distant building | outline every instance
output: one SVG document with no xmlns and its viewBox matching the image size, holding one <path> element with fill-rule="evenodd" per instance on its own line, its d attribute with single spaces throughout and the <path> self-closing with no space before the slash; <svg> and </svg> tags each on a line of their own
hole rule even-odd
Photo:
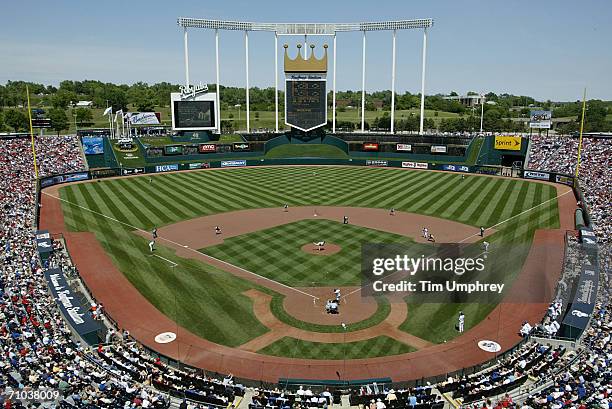
<svg viewBox="0 0 612 409">
<path fill-rule="evenodd" d="M 449 100 L 454 100 L 459 101 L 463 105 L 467 107 L 472 107 L 481 105 L 486 99 L 484 95 L 466 95 L 462 96 L 446 96 L 442 98 Z"/>
</svg>

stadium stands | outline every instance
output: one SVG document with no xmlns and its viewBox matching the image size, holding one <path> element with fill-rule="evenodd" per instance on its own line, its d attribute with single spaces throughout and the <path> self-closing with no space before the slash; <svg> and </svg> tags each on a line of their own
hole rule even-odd
<svg viewBox="0 0 612 409">
<path fill-rule="evenodd" d="M 0 348 L 4 352 L 0 361 L 0 388 L 4 390 L 57 388 L 62 394 L 62 407 L 168 407 L 171 398 L 186 397 L 207 407 L 226 406 L 245 393 L 245 388 L 231 378 L 213 379 L 198 371 L 170 367 L 140 346 L 117 328 L 109 332 L 108 343 L 92 349 L 74 340 L 46 286 L 43 269 L 51 266 L 61 268 L 67 276 L 77 278 L 78 274 L 60 240 L 54 242 L 54 251 L 46 265 L 41 265 L 34 246 L 33 233 L 37 205 L 29 139 L 24 139 L 0 140 L 0 206 L 2 264 L 0 278 Z M 529 341 L 482 372 L 450 379 L 438 384 L 411 388 L 363 387 L 351 392 L 350 404 L 380 408 L 379 401 L 387 408 L 442 409 L 441 393 L 470 407 L 480 400 L 489 408 L 519 407 L 507 393 L 530 385 L 525 407 L 558 409 L 563 408 L 611 407 L 612 393 L 610 368 L 612 311 L 609 304 L 611 292 L 609 278 L 611 260 L 609 246 L 610 228 L 609 209 L 612 181 L 612 140 L 585 140 L 581 181 L 601 244 L 600 259 L 603 284 L 595 315 L 577 353 L 569 353 L 562 347 L 543 346 Z M 68 136 L 38 138 L 36 144 L 41 176 L 84 170 L 85 166 L 77 139 Z M 341 402 L 338 392 L 307 393 L 302 389 L 291 392 L 277 389 L 255 389 L 249 407 L 273 409 L 308 407 L 325 407 Z M 532 140 L 530 168 L 535 169 L 572 172 L 576 140 L 534 136 Z M 20 407 L 15 401 L 8 406 L 4 393 L 0 398 L 3 407 Z"/>
<path fill-rule="evenodd" d="M 593 220 L 594 230 L 600 243 L 609 243 L 612 236 L 612 222 L 609 212 L 610 203 L 612 203 L 612 139 L 584 138 L 581 156 L 580 182 L 589 212 Z M 575 171 L 578 146 L 578 139 L 564 136 L 531 135 L 530 159 L 527 166 L 531 169 L 564 173 L 573 175 Z"/>
</svg>

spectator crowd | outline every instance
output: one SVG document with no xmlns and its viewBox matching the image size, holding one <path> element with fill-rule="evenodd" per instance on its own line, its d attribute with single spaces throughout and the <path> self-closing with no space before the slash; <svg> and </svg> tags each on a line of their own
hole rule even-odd
<svg viewBox="0 0 612 409">
<path fill-rule="evenodd" d="M 30 140 L 25 139 L 0 139 L 0 294 L 0 404 L 4 408 L 19 408 L 25 405 L 8 397 L 11 390 L 58 390 L 62 407 L 95 408 L 161 408 L 186 397 L 209 407 L 226 407 L 245 393 L 245 388 L 230 377 L 216 378 L 195 371 L 171 367 L 130 339 L 129 334 L 111 326 L 105 319 L 102 306 L 94 302 L 90 311 L 109 328 L 104 343 L 94 348 L 75 341 L 48 289 L 43 271 L 50 266 L 61 268 L 67 276 L 79 276 L 61 242 L 54 242 L 54 252 L 46 265 L 42 265 L 37 255 L 34 240 L 37 202 Z M 612 313 L 609 282 L 610 254 L 607 247 L 612 230 L 609 216 L 612 188 L 612 141 L 585 139 L 580 180 L 599 241 L 603 244 L 601 253 L 602 288 L 595 314 L 578 351 L 569 353 L 563 348 L 553 348 L 527 342 L 484 372 L 467 376 L 452 377 L 436 385 L 407 389 L 355 390 L 351 398 L 352 403 L 373 409 L 396 408 L 442 408 L 441 394 L 446 394 L 467 404 L 486 398 L 477 407 L 502 408 L 519 407 L 506 392 L 539 378 L 539 389 L 527 396 L 523 407 L 561 409 L 612 408 L 612 389 L 610 369 L 612 357 L 611 337 Z M 77 138 L 72 136 L 36 138 L 35 146 L 41 177 L 84 170 L 86 166 Z M 529 168 L 573 174 L 577 144 L 575 139 L 533 136 Z M 256 389 L 250 408 L 327 407 L 340 399 L 328 391 L 313 393 L 301 389 L 291 392 L 274 389 Z M 559 313 L 557 304 L 553 303 L 548 314 L 555 319 Z M 504 395 L 494 403 L 488 399 Z"/>
</svg>

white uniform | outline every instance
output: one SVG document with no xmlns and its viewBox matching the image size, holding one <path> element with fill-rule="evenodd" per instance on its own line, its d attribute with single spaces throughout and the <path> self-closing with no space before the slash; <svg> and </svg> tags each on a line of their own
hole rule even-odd
<svg viewBox="0 0 612 409">
<path fill-rule="evenodd" d="M 464 332 L 464 325 L 465 317 L 463 313 L 460 313 L 458 320 L 458 329 L 460 333 Z"/>
<path fill-rule="evenodd" d="M 153 252 L 154 251 L 155 241 L 153 240 L 149 242 L 149 247 L 151 252 Z"/>
</svg>

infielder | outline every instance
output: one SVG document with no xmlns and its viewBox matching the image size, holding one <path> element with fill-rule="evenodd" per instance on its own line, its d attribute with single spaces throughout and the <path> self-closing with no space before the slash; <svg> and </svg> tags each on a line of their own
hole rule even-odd
<svg viewBox="0 0 612 409">
<path fill-rule="evenodd" d="M 155 249 L 155 240 L 153 240 L 149 242 L 150 253 L 151 251 L 152 253 Z"/>
<path fill-rule="evenodd" d="M 484 237 L 485 228 L 482 225 L 480 228 L 480 236 L 483 237 Z"/>
<path fill-rule="evenodd" d="M 288 212 L 288 204 L 286 204 L 283 206 L 284 212 Z"/>
<path fill-rule="evenodd" d="M 465 317 L 462 311 L 460 311 L 458 319 L 458 330 L 460 333 L 464 332 L 464 327 Z"/>
</svg>

